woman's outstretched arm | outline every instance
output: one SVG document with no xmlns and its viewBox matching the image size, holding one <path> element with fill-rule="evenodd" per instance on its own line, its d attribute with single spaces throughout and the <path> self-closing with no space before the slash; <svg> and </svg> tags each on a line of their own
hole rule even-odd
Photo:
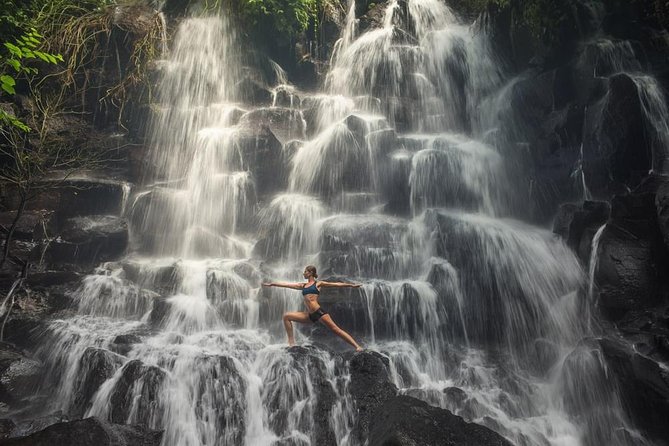
<svg viewBox="0 0 669 446">
<path fill-rule="evenodd" d="M 318 284 L 319 287 L 337 287 L 341 288 L 345 287 L 358 288 L 362 286 L 361 284 L 357 284 L 342 282 L 331 282 L 319 281 Z"/>
<path fill-rule="evenodd" d="M 279 282 L 271 282 L 267 283 L 263 283 L 262 286 L 269 287 L 282 287 L 286 288 L 297 289 L 299 290 L 303 288 L 303 284 L 299 283 Z"/>
</svg>

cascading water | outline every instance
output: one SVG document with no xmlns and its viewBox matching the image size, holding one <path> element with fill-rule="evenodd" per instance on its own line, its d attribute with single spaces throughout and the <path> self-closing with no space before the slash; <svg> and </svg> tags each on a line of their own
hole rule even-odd
<svg viewBox="0 0 669 446">
<path fill-rule="evenodd" d="M 343 299 L 332 317 L 347 328 L 346 315 L 360 315 L 353 334 L 366 346 L 388 355 L 393 379 L 401 391 L 446 408 L 468 420 L 487 425 L 519 445 L 622 445 L 642 442 L 627 423 L 598 351 L 587 339 L 594 335 L 582 311 L 586 278 L 574 255 L 548 232 L 502 216 L 513 216 L 514 175 L 504 141 L 514 132 L 497 119 L 510 86 L 483 33 L 473 33 L 440 1 L 432 0 L 389 1 L 383 27 L 355 36 L 355 2 L 350 2 L 346 29 L 332 62 L 324 93 L 293 100 L 300 93 L 284 86 L 275 89 L 271 108 L 248 107 L 240 48 L 230 24 L 223 17 L 187 18 L 179 26 L 170 55 L 164 62 L 159 109 L 153 122 L 151 166 L 144 189 L 135 191 L 127 210 L 133 224 L 135 250 L 123 261 L 101 265 L 75 292 L 76 316 L 51 323 L 41 355 L 49 366 L 57 407 L 74 414 L 99 416 L 121 423 L 141 423 L 165 431 L 164 446 L 227 444 L 317 444 L 324 439 L 339 444 L 354 444 L 355 409 L 348 393 L 348 369 L 340 356 L 316 346 L 285 349 L 281 314 L 301 308 L 301 298 L 295 291 L 259 288 L 262 280 L 296 278 L 305 263 L 317 263 L 323 276 L 345 276 L 365 284 L 357 300 Z M 322 338 L 320 330 L 298 327 L 298 343 L 324 339 L 335 350 L 345 347 L 336 338 Z M 290 92 L 289 107 L 279 105 L 281 93 Z M 327 414 L 327 422 L 315 423 L 314 413 Z M 644 102 L 650 111 L 657 103 L 650 94 Z"/>
</svg>

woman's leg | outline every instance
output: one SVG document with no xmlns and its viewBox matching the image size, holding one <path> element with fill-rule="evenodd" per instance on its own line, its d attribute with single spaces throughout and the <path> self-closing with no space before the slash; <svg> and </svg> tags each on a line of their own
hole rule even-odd
<svg viewBox="0 0 669 446">
<path fill-rule="evenodd" d="M 324 314 L 320 319 L 329 329 L 344 340 L 351 345 L 358 351 L 362 351 L 362 348 L 348 333 L 337 326 L 329 314 Z"/>
<path fill-rule="evenodd" d="M 295 344 L 294 336 L 293 331 L 292 321 L 303 323 L 311 322 L 309 318 L 308 313 L 304 312 L 288 312 L 283 314 L 283 321 L 285 329 L 287 333 L 289 346 L 294 346 Z"/>
</svg>

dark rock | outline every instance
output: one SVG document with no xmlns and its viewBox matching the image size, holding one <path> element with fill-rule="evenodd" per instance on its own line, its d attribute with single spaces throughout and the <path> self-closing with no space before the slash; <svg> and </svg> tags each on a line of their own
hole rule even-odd
<svg viewBox="0 0 669 446">
<path fill-rule="evenodd" d="M 399 278 L 402 273 L 402 255 L 397 248 L 403 235 L 407 230 L 407 226 L 402 220 L 391 218 L 385 218 L 381 219 L 364 215 L 354 216 L 336 216 L 328 218 L 322 225 L 320 239 L 321 243 L 320 262 L 323 275 L 334 275 L 350 277 L 368 276 L 392 279 Z"/>
<path fill-rule="evenodd" d="M 72 178 L 62 182 L 55 179 L 54 183 L 58 186 L 48 189 L 34 200 L 27 203 L 29 209 L 57 211 L 58 219 L 64 219 L 76 216 L 97 215 L 119 215 L 128 191 L 128 185 L 122 181 L 88 178 Z M 10 202 L 8 207 L 13 208 L 19 207 Z"/>
<path fill-rule="evenodd" d="M 2 440 L 8 438 L 15 427 L 16 426 L 14 422 L 10 419 L 0 419 L 0 440 Z"/>
<path fill-rule="evenodd" d="M 318 87 L 320 79 L 320 75 L 317 61 L 310 58 L 299 60 L 292 71 L 291 69 L 291 78 L 302 90 L 312 90 Z"/>
<path fill-rule="evenodd" d="M 289 86 L 280 86 L 274 89 L 274 106 L 281 107 L 285 107 L 291 109 L 299 109 L 301 106 L 301 100 L 300 93 L 293 88 Z"/>
<path fill-rule="evenodd" d="M 314 431 L 310 432 L 313 444 L 336 445 L 335 437 L 329 422 L 333 406 L 336 401 L 336 396 L 332 385 L 326 377 L 324 371 L 326 367 L 323 361 L 323 353 L 314 347 L 298 346 L 287 349 L 290 358 L 288 363 L 281 361 L 274 363 L 271 369 L 266 372 L 267 376 L 271 376 L 278 380 L 287 378 L 294 382 L 294 389 L 277 389 L 267 394 L 265 404 L 269 411 L 270 426 L 275 433 L 281 437 L 288 437 L 293 433 L 287 430 L 292 406 L 303 398 L 309 398 L 314 404 Z M 298 374 L 300 378 L 291 378 L 291 374 Z"/>
<path fill-rule="evenodd" d="M 0 411 L 4 411 L 7 407 L 16 408 L 24 404 L 27 399 L 33 395 L 38 385 L 42 370 L 41 363 L 26 357 L 17 349 L 9 344 L 2 342 L 0 345 Z"/>
<path fill-rule="evenodd" d="M 370 445 L 434 445 L 438 444 L 482 446 L 488 445 L 509 446 L 512 444 L 490 429 L 473 423 L 468 423 L 459 417 L 446 410 L 430 406 L 425 402 L 406 396 L 397 396 L 382 405 L 376 413 L 370 429 Z"/>
<path fill-rule="evenodd" d="M 586 181 L 590 191 L 597 196 L 607 196 L 639 183 L 640 179 L 651 169 L 653 156 L 650 142 L 647 139 L 643 108 L 636 82 L 628 74 L 616 74 L 609 79 L 609 91 L 606 97 L 600 101 L 599 105 L 591 108 L 587 121 L 591 127 L 586 133 L 583 150 L 584 154 L 583 163 Z"/>
<path fill-rule="evenodd" d="M 69 421 L 69 418 L 60 411 L 56 411 L 56 412 L 35 418 L 18 421 L 11 433 L 10 437 L 15 438 L 28 436 L 35 433 L 43 430 L 46 428 L 55 424 Z"/>
<path fill-rule="evenodd" d="M 234 91 L 239 92 L 237 99 L 243 102 L 255 105 L 271 105 L 273 96 L 271 90 L 265 85 L 253 79 L 246 77 L 235 85 Z"/>
<path fill-rule="evenodd" d="M 178 273 L 179 263 L 177 262 L 166 264 L 149 264 L 124 260 L 122 266 L 126 278 L 142 287 L 167 295 L 172 294 L 176 289 L 178 282 Z"/>
<path fill-rule="evenodd" d="M 154 431 L 139 426 L 112 424 L 96 418 L 86 418 L 86 419 L 54 424 L 41 431 L 25 437 L 6 440 L 2 444 L 9 446 L 51 446 L 55 445 L 86 446 L 94 445 L 101 446 L 159 446 L 162 438 L 162 432 Z"/>
<path fill-rule="evenodd" d="M 400 216 L 408 215 L 410 212 L 410 191 L 409 182 L 412 166 L 412 159 L 413 155 L 409 150 L 401 149 L 389 155 L 389 161 L 384 168 L 385 170 L 381 176 L 381 182 L 382 194 L 387 203 L 385 207 L 387 213 Z M 400 142 L 401 145 L 407 146 L 406 138 L 402 138 L 406 142 Z M 415 143 L 415 140 L 411 141 L 408 143 Z M 415 148 L 416 151 L 421 148 Z"/>
<path fill-rule="evenodd" d="M 397 387 L 390 382 L 389 363 L 388 359 L 375 352 L 363 352 L 354 354 L 350 362 L 351 380 L 349 390 L 356 403 L 358 414 L 356 426 L 356 433 L 359 438 L 367 438 L 374 424 L 377 410 L 397 395 Z"/>
<path fill-rule="evenodd" d="M 167 374 L 158 367 L 144 364 L 139 360 L 132 360 L 124 365 L 121 377 L 115 384 L 110 396 L 109 403 L 111 408 L 110 415 L 111 421 L 117 423 L 135 423 L 149 425 L 157 422 L 160 417 L 161 407 L 162 386 Z"/>
<path fill-rule="evenodd" d="M 461 405 L 467 398 L 467 394 L 461 389 L 457 387 L 448 387 L 443 390 L 444 395 L 445 393 L 448 398 L 450 402 L 451 401 L 456 405 Z"/>
<path fill-rule="evenodd" d="M 430 406 L 426 403 L 408 396 L 397 396 L 397 389 L 390 381 L 390 375 L 388 367 L 388 359 L 374 352 L 355 353 L 350 361 L 351 379 L 349 389 L 358 409 L 358 418 L 354 433 L 362 440 L 368 438 L 369 444 L 382 445 L 392 444 L 407 445 L 460 444 L 467 445 L 510 445 L 502 437 L 485 427 L 470 423 L 446 410 Z M 445 390 L 453 394 L 455 398 L 463 398 L 458 390 Z"/>
<path fill-rule="evenodd" d="M 84 414 L 91 404 L 93 396 L 104 382 L 113 376 L 116 371 L 123 363 L 123 358 L 116 354 L 104 349 L 89 347 L 84 352 L 79 362 L 79 370 L 74 388 L 75 395 L 72 410 L 74 415 L 80 416 Z"/>
<path fill-rule="evenodd" d="M 132 344 L 141 343 L 141 338 L 138 336 L 134 334 L 123 334 L 125 335 L 120 335 L 116 336 L 112 342 L 114 344 Z"/>
<path fill-rule="evenodd" d="M 665 272 L 669 266 L 666 249 L 662 241 L 662 236 L 657 220 L 654 193 L 634 193 L 615 197 L 612 201 L 611 218 L 601 235 L 598 252 L 599 260 L 595 272 L 595 280 L 599 290 L 598 305 L 609 318 L 618 319 L 627 311 L 653 307 L 660 302 L 667 289 L 667 281 Z"/>
<path fill-rule="evenodd" d="M 166 320 L 168 316 L 170 309 L 170 304 L 166 297 L 161 297 L 153 300 L 153 307 L 149 317 L 152 326 L 156 327 L 160 327 Z"/>
<path fill-rule="evenodd" d="M 40 210 L 32 211 L 27 210 L 22 213 L 14 230 L 13 237 L 16 240 L 24 240 L 28 241 L 41 239 L 43 232 L 42 225 L 53 230 L 53 222 L 52 220 L 53 212 Z M 0 225 L 8 230 L 11 226 L 16 216 L 16 211 L 0 212 Z"/>
<path fill-rule="evenodd" d="M 659 227 L 663 237 L 664 243 L 666 248 L 669 249 L 669 182 L 666 182 L 658 188 L 655 198 L 655 203 Z"/>
<path fill-rule="evenodd" d="M 664 445 L 669 437 L 669 426 L 666 422 L 666 417 L 669 412 L 669 374 L 661 365 L 635 352 L 627 346 L 617 341 L 609 339 L 600 339 L 599 342 L 606 362 L 617 382 L 624 404 L 636 426 L 642 429 L 650 439 L 657 441 Z"/>
<path fill-rule="evenodd" d="M 258 128 L 242 128 L 235 136 L 235 141 L 241 157 L 240 170 L 250 170 L 253 174 L 256 181 L 256 188 L 259 195 L 264 196 L 279 189 L 287 176 L 283 175 L 276 171 L 277 167 L 282 165 L 282 147 L 281 143 L 272 132 L 268 126 L 262 125 Z"/>
<path fill-rule="evenodd" d="M 610 206 L 608 202 L 589 201 L 585 200 L 581 205 L 569 203 L 561 205 L 554 223 L 553 232 L 559 235 L 564 239 L 568 246 L 578 254 L 584 264 L 588 264 L 593 233 L 608 220 L 610 212 Z M 586 248 L 582 249 L 582 245 Z"/>
<path fill-rule="evenodd" d="M 196 358 L 196 365 L 198 376 L 200 380 L 197 390 L 196 401 L 203 401 L 195 409 L 196 417 L 216 425 L 217 432 L 224 434 L 223 443 L 228 444 L 243 444 L 246 431 L 245 416 L 247 410 L 246 397 L 246 382 L 237 369 L 234 360 L 226 356 L 212 355 Z"/>
<path fill-rule="evenodd" d="M 59 238 L 48 243 L 44 256 L 45 260 L 51 264 L 70 264 L 93 265 L 103 261 L 108 261 L 117 258 L 123 254 L 127 247 L 129 235 L 127 222 L 123 218 L 110 216 L 88 216 L 86 217 L 77 217 L 67 220 Z"/>
<path fill-rule="evenodd" d="M 253 110 L 243 115 L 240 120 L 239 125 L 251 128 L 257 128 L 263 126 L 268 127 L 274 136 L 283 144 L 291 140 L 304 138 L 306 129 L 301 111 L 292 108 L 274 107 Z"/>
</svg>

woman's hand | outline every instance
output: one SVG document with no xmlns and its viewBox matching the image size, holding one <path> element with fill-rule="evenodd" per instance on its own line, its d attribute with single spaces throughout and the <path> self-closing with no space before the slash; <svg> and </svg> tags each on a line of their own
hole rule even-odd
<svg viewBox="0 0 669 446">
<path fill-rule="evenodd" d="M 363 286 L 360 284 L 354 284 L 350 286 L 353 288 L 359 288 Z"/>
<path fill-rule="evenodd" d="M 262 286 L 265 287 L 271 287 L 275 285 L 272 283 L 262 283 Z"/>
</svg>

